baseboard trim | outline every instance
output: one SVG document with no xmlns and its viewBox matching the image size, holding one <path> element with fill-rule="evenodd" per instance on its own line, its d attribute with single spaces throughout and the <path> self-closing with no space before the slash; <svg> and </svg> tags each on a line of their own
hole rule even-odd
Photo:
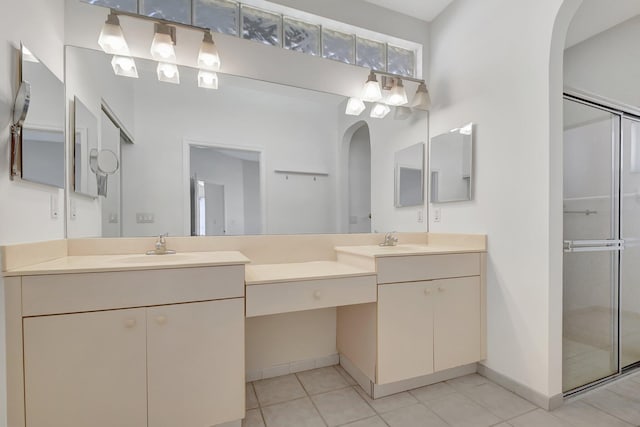
<svg viewBox="0 0 640 427">
<path fill-rule="evenodd" d="M 550 411 L 562 406 L 564 399 L 562 393 L 552 396 L 546 396 L 508 377 L 481 364 L 478 364 L 477 372 L 495 383 L 509 390 L 532 403 L 545 410 Z"/>
<path fill-rule="evenodd" d="M 339 364 L 339 356 L 337 353 L 328 356 L 303 360 L 293 361 L 278 365 L 262 369 L 247 371 L 245 375 L 245 381 L 250 382 L 258 380 L 276 377 L 290 374 Z"/>
</svg>

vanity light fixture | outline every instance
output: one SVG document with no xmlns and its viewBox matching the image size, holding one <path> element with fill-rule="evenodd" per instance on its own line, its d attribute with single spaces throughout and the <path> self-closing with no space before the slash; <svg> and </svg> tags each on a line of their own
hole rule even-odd
<svg viewBox="0 0 640 427">
<path fill-rule="evenodd" d="M 366 108 L 366 107 L 363 101 L 357 98 L 352 97 L 348 100 L 345 113 L 348 115 L 359 116 Z"/>
<path fill-rule="evenodd" d="M 205 69 L 209 70 L 218 71 L 220 68 L 221 63 L 217 48 L 213 39 L 212 35 L 210 31 L 204 33 L 203 41 L 199 51 L 198 58 L 198 64 L 201 69 Z"/>
<path fill-rule="evenodd" d="M 384 118 L 390 111 L 390 107 L 384 104 L 380 103 L 376 103 L 372 108 L 371 110 L 370 117 L 375 118 Z"/>
<path fill-rule="evenodd" d="M 111 64 L 116 75 L 134 78 L 138 78 L 138 74 L 136 65 L 134 60 L 132 57 L 118 56 L 117 55 L 112 58 Z"/>
<path fill-rule="evenodd" d="M 176 62 L 176 57 L 175 47 L 176 41 L 176 28 L 163 23 L 155 23 L 155 32 L 150 51 L 151 54 L 154 59 L 163 62 Z"/>
<path fill-rule="evenodd" d="M 388 98 L 387 103 L 393 106 L 398 106 L 406 104 L 408 101 L 407 95 L 401 79 L 395 79 Z"/>
<path fill-rule="evenodd" d="M 157 72 L 158 80 L 164 82 L 178 84 L 180 83 L 179 75 L 179 71 L 177 65 L 170 63 L 159 62 L 157 68 Z"/>
<path fill-rule="evenodd" d="M 382 91 L 375 74 L 372 69 L 364 85 L 362 95 L 362 100 L 369 102 L 376 102 L 382 100 Z"/>
<path fill-rule="evenodd" d="M 418 87 L 415 95 L 413 100 L 411 104 L 411 109 L 417 110 L 428 111 L 431 106 L 431 101 L 429 93 L 425 83 L 421 82 Z"/>
<path fill-rule="evenodd" d="M 104 52 L 110 54 L 126 56 L 130 55 L 128 46 L 121 28 L 118 17 L 115 13 L 111 12 L 107 18 L 99 36 L 98 43 Z"/>
<path fill-rule="evenodd" d="M 200 88 L 213 89 L 218 89 L 218 77 L 216 73 L 211 71 L 205 70 L 200 70 L 198 73 L 198 85 Z"/>
</svg>

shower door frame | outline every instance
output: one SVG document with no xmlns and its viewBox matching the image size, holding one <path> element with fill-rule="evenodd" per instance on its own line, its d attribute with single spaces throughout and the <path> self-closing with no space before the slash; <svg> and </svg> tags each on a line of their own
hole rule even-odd
<svg viewBox="0 0 640 427">
<path fill-rule="evenodd" d="M 615 141 L 615 129 L 612 129 L 612 162 L 611 166 L 612 186 L 612 196 L 611 209 L 613 221 L 611 221 L 611 234 L 621 245 L 615 249 L 611 249 L 612 262 L 610 275 L 611 279 L 611 307 L 612 311 L 611 340 L 612 348 L 611 363 L 617 365 L 617 370 L 610 375 L 564 392 L 563 396 L 567 397 L 590 390 L 602 384 L 612 381 L 629 372 L 640 368 L 640 361 L 626 367 L 621 366 L 621 329 L 620 325 L 621 307 L 620 297 L 621 293 L 621 264 L 622 258 L 621 253 L 624 249 L 623 230 L 623 218 L 622 214 L 624 205 L 623 190 L 624 145 L 625 135 L 623 123 L 625 119 L 640 123 L 640 111 L 632 107 L 618 104 L 609 100 L 590 94 L 565 88 L 563 95 L 563 100 L 574 102 L 582 105 L 611 113 L 615 116 L 618 124 L 618 140 Z M 563 358 L 563 371 L 564 369 L 564 356 Z M 636 112 L 631 114 L 629 110 Z"/>
</svg>

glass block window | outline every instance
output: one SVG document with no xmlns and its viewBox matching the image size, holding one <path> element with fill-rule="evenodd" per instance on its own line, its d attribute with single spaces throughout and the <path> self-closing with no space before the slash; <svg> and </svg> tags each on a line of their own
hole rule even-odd
<svg viewBox="0 0 640 427">
<path fill-rule="evenodd" d="M 323 57 L 334 60 L 350 64 L 355 64 L 355 35 L 323 28 L 322 31 L 322 51 Z"/>
<path fill-rule="evenodd" d="M 386 71 L 386 60 L 385 56 L 386 46 L 384 43 L 357 37 L 356 50 L 357 61 L 356 62 L 357 65 L 379 71 Z"/>
<path fill-rule="evenodd" d="M 321 31 L 320 26 L 299 21 L 292 18 L 284 17 L 284 48 L 292 50 L 302 52 L 316 56 L 320 54 L 320 35 Z"/>
<path fill-rule="evenodd" d="M 413 51 L 390 45 L 388 45 L 387 54 L 387 71 L 391 73 L 405 76 L 414 77 L 415 75 L 415 52 Z"/>
<path fill-rule="evenodd" d="M 282 46 L 281 40 L 282 28 L 282 16 L 277 14 L 250 7 L 242 4 L 241 11 L 241 16 L 242 38 L 257 41 L 267 45 Z"/>
<path fill-rule="evenodd" d="M 191 24 L 191 0 L 139 0 L 140 4 L 140 13 L 144 15 L 169 21 L 187 24 Z"/>
<path fill-rule="evenodd" d="M 193 25 L 210 29 L 215 32 L 220 33 L 237 36 L 239 32 L 239 3 L 234 1 L 226 0 L 193 0 Z"/>
<path fill-rule="evenodd" d="M 138 0 L 85 0 L 87 3 L 95 5 L 102 6 L 127 12 L 134 13 L 138 12 Z"/>
</svg>

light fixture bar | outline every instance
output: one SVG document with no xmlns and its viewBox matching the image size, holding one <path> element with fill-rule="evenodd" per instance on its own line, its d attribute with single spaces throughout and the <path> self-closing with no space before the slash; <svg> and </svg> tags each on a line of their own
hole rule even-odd
<svg viewBox="0 0 640 427">
<path fill-rule="evenodd" d="M 374 70 L 370 70 L 371 73 L 374 73 L 382 76 L 386 76 L 407 81 L 409 81 L 417 83 L 425 83 L 425 79 L 419 79 L 402 75 L 387 72 L 383 71 Z"/>
<path fill-rule="evenodd" d="M 171 21 L 160 18 L 155 17 L 151 17 L 121 10 L 117 9 L 110 9 L 110 13 L 114 15 L 121 16 L 126 16 L 158 23 L 176 27 L 180 27 L 199 31 L 206 32 L 210 31 L 210 28 L 202 27 L 194 25 L 178 22 Z"/>
</svg>

